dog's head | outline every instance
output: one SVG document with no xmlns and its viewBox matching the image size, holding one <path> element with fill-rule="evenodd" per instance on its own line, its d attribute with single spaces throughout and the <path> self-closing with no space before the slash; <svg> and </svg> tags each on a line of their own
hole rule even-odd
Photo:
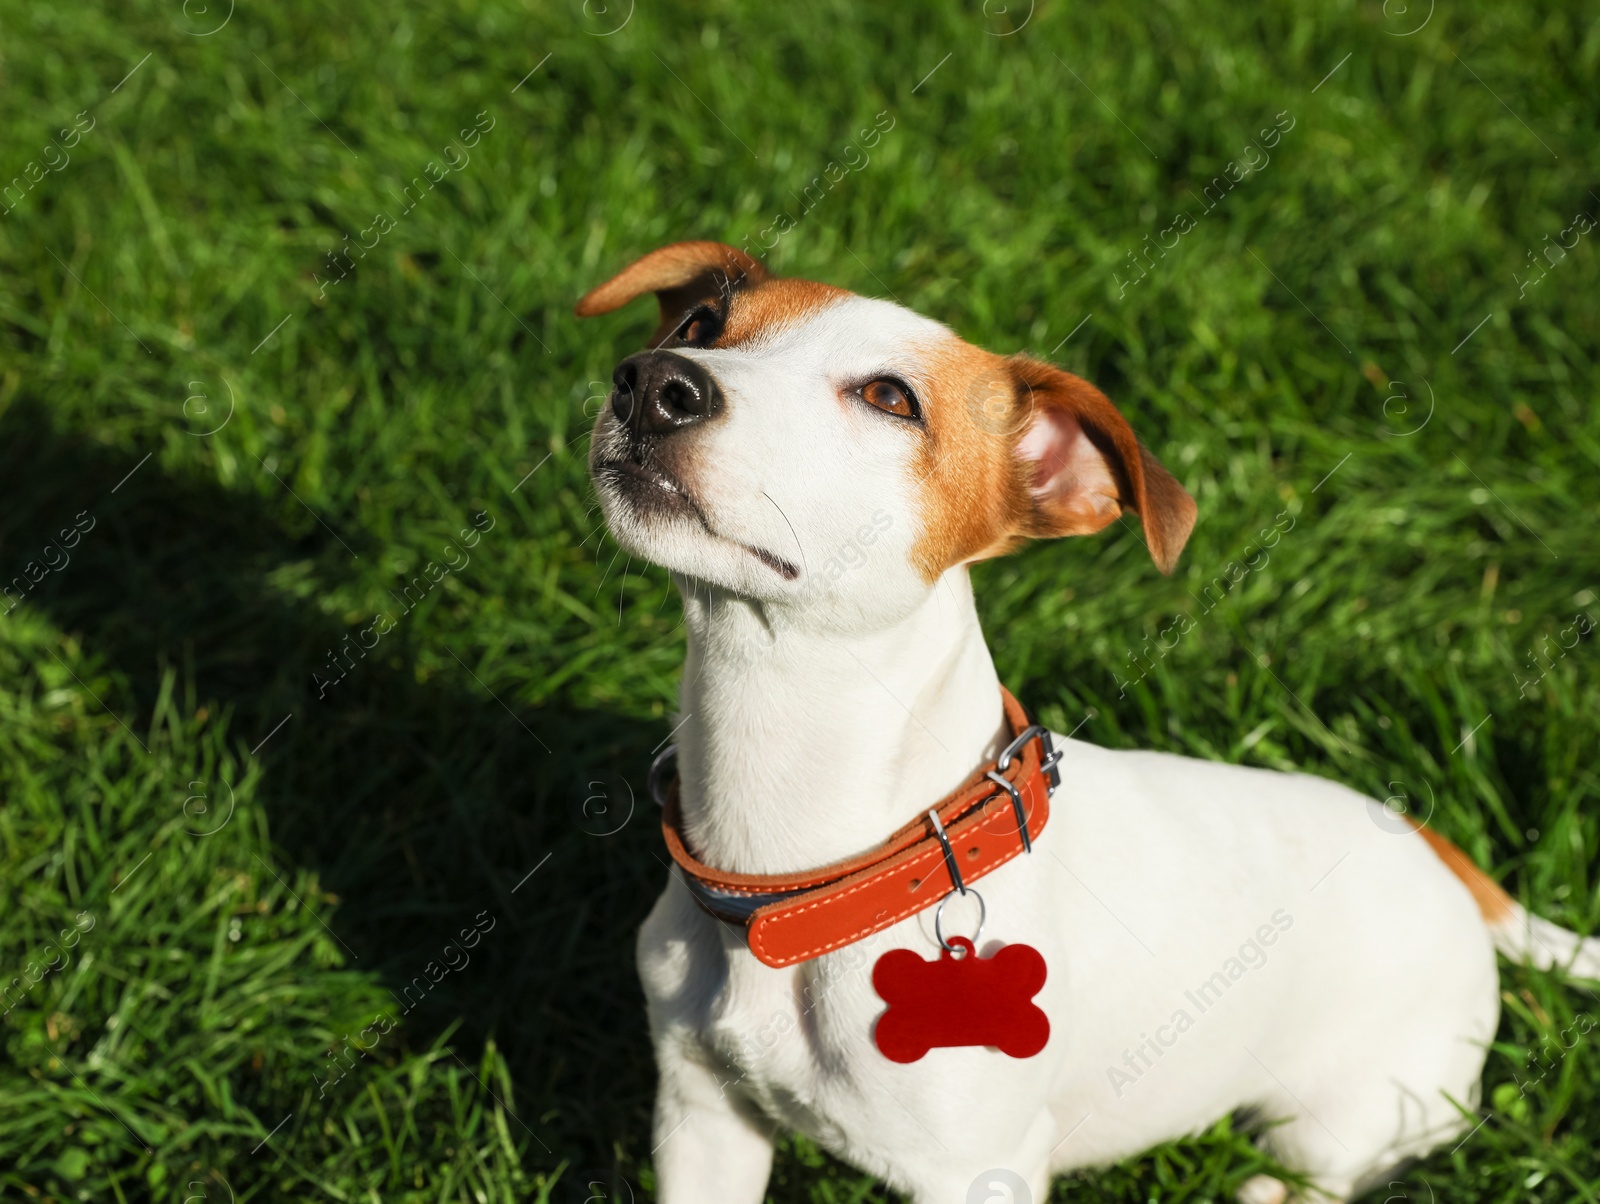
<svg viewBox="0 0 1600 1204">
<path fill-rule="evenodd" d="M 1154 563 L 1170 573 L 1195 521 L 1195 502 L 1143 446 L 1108 398 L 1082 379 L 1025 356 L 1000 357 L 968 344 L 938 323 L 893 304 L 809 281 L 776 278 L 743 252 L 711 241 L 667 245 L 635 262 L 578 302 L 580 317 L 608 313 L 647 291 L 656 294 L 662 318 L 648 347 L 616 366 L 613 391 L 592 433 L 590 468 L 609 527 L 625 549 L 671 570 L 768 602 L 798 601 L 886 621 L 908 610 L 949 568 L 1003 553 L 1024 539 L 1093 533 L 1131 509 L 1139 514 Z"/>
</svg>

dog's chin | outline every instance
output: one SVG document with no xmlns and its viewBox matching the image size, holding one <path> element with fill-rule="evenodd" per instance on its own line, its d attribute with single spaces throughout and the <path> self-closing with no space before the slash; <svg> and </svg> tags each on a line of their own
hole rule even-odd
<svg viewBox="0 0 1600 1204">
<path fill-rule="evenodd" d="M 742 594 L 774 600 L 790 594 L 802 571 L 787 560 L 763 548 L 719 535 L 699 501 L 674 478 L 653 468 L 625 460 L 595 464 L 592 472 L 603 514 L 614 537 L 625 550 L 670 571 L 709 582 Z"/>
</svg>

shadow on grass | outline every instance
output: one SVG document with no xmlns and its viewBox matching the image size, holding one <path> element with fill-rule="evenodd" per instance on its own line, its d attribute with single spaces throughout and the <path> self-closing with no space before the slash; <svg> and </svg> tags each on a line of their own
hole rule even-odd
<svg viewBox="0 0 1600 1204">
<path fill-rule="evenodd" d="M 275 844 L 293 864 L 312 869 L 341 902 L 328 920 L 358 969 L 376 971 L 396 994 L 443 958 L 442 947 L 486 910 L 495 926 L 406 1018 L 414 1048 L 461 1017 L 454 1045 L 471 1065 L 480 1042 L 492 1032 L 515 1074 L 518 1114 L 549 1148 L 581 1170 L 612 1168 L 620 1135 L 646 1135 L 653 1071 L 632 959 L 633 935 L 663 882 L 652 807 L 642 793 L 630 810 L 623 781 L 642 783 L 651 747 L 666 732 L 627 717 L 572 708 L 508 711 L 464 669 L 418 682 L 418 617 L 436 642 L 437 614 L 407 617 L 323 699 L 311 675 L 355 628 L 267 581 L 283 565 L 312 560 L 331 579 L 356 571 L 350 554 L 330 532 L 307 516 L 304 535 L 286 529 L 280 511 L 212 484 L 164 476 L 153 458 L 126 479 L 133 459 L 80 433 L 57 432 L 41 406 L 18 402 L 0 420 L 0 566 L 14 573 L 57 531 L 86 509 L 96 522 L 62 571 L 47 576 L 27 597 L 131 683 L 137 714 L 122 716 L 138 734 L 169 666 L 197 705 L 226 709 L 240 752 L 261 742 L 265 771 L 258 792 Z M 448 641 L 469 665 L 475 656 L 460 638 Z M 367 553 L 353 533 L 338 533 L 358 553 Z"/>
</svg>

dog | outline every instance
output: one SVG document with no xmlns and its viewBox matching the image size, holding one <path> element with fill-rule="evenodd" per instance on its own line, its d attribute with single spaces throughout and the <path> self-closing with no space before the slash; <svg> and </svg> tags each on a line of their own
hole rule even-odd
<svg viewBox="0 0 1600 1204">
<path fill-rule="evenodd" d="M 1252 1204 L 1350 1197 L 1470 1127 L 1500 1002 L 1496 950 L 1516 962 L 1600 978 L 1600 944 L 1530 915 L 1454 846 L 1346 787 L 1315 777 L 1093 745 L 1033 727 L 1001 687 L 976 613 L 968 566 L 1033 539 L 1092 534 L 1134 511 L 1156 567 L 1170 573 L 1196 520 L 1196 504 L 1095 386 L 1035 358 L 993 355 L 899 305 L 810 281 L 776 277 L 740 250 L 714 242 L 682 242 L 644 256 L 583 297 L 578 316 L 605 314 L 652 292 L 661 318 L 647 349 L 622 360 L 592 434 L 589 467 L 608 526 L 621 547 L 666 569 L 682 594 L 688 642 L 666 833 L 679 864 L 641 929 L 636 953 L 659 1075 L 652 1140 L 658 1199 L 666 1204 L 752 1204 L 763 1199 L 776 1132 L 787 1126 L 922 1204 L 1048 1197 L 1052 1176 L 1125 1158 L 1242 1110 L 1267 1122 L 1259 1142 L 1310 1187 L 1257 1175 L 1238 1194 Z M 1025 943 L 1048 967 L 1035 1003 L 1048 1019 L 1048 1041 L 1031 1057 L 974 1044 L 887 1057 L 873 1041 L 886 1009 L 871 968 L 893 949 L 935 957 L 954 928 L 987 932 L 981 955 Z M 887 899 L 889 854 L 924 866 L 889 906 L 827 924 L 815 917 L 849 910 L 837 883 L 859 879 Z M 986 796 L 984 876 L 963 872 L 953 816 Z"/>
</svg>

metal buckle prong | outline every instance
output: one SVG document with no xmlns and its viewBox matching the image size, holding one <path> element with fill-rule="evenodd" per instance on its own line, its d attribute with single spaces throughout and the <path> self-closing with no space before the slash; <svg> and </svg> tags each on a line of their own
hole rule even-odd
<svg viewBox="0 0 1600 1204">
<path fill-rule="evenodd" d="M 1046 729 L 1037 724 L 1030 724 L 1001 752 L 996 762 L 996 770 L 1003 773 L 1009 768 L 1012 760 L 1028 742 L 1042 735 L 1047 735 Z"/>
<path fill-rule="evenodd" d="M 1055 749 L 1049 729 L 1031 722 L 1001 753 L 997 759 L 996 770 L 1003 773 L 1010 767 L 1012 759 L 1017 756 L 1028 741 L 1038 738 L 1042 746 L 1041 771 L 1046 775 L 1050 792 L 1060 785 L 1060 777 L 1056 767 L 1063 755 L 1060 750 Z"/>
</svg>

